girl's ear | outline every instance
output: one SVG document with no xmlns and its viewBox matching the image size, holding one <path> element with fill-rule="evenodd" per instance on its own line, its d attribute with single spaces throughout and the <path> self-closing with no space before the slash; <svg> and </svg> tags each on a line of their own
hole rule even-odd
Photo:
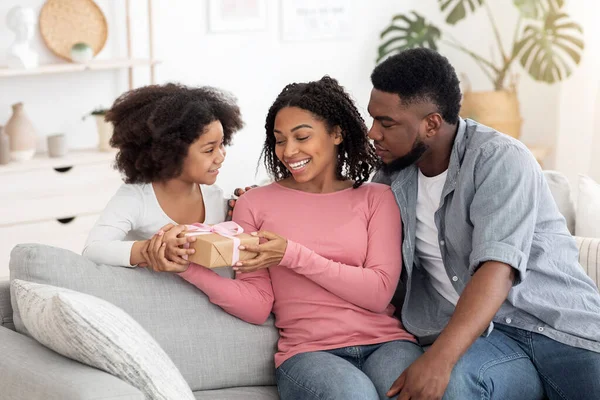
<svg viewBox="0 0 600 400">
<path fill-rule="evenodd" d="M 333 131 L 334 144 L 337 145 L 341 144 L 343 141 L 343 134 L 341 128 L 342 127 L 336 126 Z"/>
</svg>

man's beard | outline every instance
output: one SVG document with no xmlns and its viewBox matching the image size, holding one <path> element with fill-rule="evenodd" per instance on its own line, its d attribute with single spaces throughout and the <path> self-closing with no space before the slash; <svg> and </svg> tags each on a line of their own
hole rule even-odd
<svg viewBox="0 0 600 400">
<path fill-rule="evenodd" d="M 401 157 L 397 158 L 388 164 L 382 164 L 381 169 L 386 175 L 391 175 L 392 173 L 400 171 L 416 163 L 423 155 L 427 151 L 429 147 L 418 137 L 417 137 L 410 152 L 405 155 Z"/>
</svg>

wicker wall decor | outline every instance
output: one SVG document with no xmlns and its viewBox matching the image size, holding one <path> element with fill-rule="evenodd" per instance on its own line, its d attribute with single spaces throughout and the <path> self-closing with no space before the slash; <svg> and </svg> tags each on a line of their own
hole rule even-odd
<svg viewBox="0 0 600 400">
<path fill-rule="evenodd" d="M 73 45 L 80 42 L 87 43 L 93 50 L 95 56 L 99 53 L 106 43 L 108 32 L 107 21 L 102 11 L 93 0 L 47 0 L 40 13 L 39 24 L 41 35 L 47 47 L 56 55 L 67 60 L 71 61 L 70 51 Z"/>
</svg>

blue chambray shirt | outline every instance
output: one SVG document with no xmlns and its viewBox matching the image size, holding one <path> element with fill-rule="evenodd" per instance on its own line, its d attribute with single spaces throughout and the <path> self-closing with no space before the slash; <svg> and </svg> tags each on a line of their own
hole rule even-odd
<svg viewBox="0 0 600 400">
<path fill-rule="evenodd" d="M 435 222 L 439 233 L 439 244 L 445 269 L 456 291 L 460 294 L 478 267 L 486 261 L 496 261 L 508 264 L 516 270 L 516 278 L 507 298 L 494 318 L 487 333 L 493 329 L 493 323 L 500 323 L 544 335 L 564 344 L 600 352 L 600 295 L 595 285 L 578 263 L 578 252 L 574 238 L 570 234 L 551 194 L 539 165 L 526 147 L 520 142 L 473 121 L 461 119 L 453 147 L 439 209 L 435 214 Z M 434 288 L 415 254 L 416 207 L 418 184 L 417 167 L 413 165 L 388 177 L 380 170 L 372 180 L 390 185 L 400 209 L 403 221 L 403 238 L 402 249 L 404 266 L 400 284 L 393 301 L 405 328 L 417 337 L 422 345 L 431 344 L 447 324 L 454 311 L 454 305 L 441 296 Z"/>
</svg>

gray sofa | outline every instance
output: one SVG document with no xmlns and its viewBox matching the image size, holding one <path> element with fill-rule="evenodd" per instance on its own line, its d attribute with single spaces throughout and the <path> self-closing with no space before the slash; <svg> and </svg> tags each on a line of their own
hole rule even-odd
<svg viewBox="0 0 600 400">
<path fill-rule="evenodd" d="M 10 267 L 11 278 L 64 287 L 100 297 L 124 309 L 152 335 L 171 358 L 191 387 L 197 399 L 225 400 L 248 399 L 278 399 L 274 379 L 273 357 L 278 336 L 272 318 L 262 326 L 251 325 L 231 316 L 209 302 L 205 295 L 177 276 L 166 274 L 157 274 L 144 269 L 133 269 L 98 266 L 69 251 L 42 245 L 24 244 L 16 247 L 11 254 Z M 8 282 L 0 282 L 0 400 L 68 400 L 143 399 L 141 392 L 114 376 L 65 358 L 47 349 L 32 339 L 15 331 L 21 324 L 19 309 L 12 309 Z M 547 172 L 546 176 L 556 201 L 566 218 L 570 229 L 574 229 L 574 208 L 567 181 L 561 174 Z"/>
<path fill-rule="evenodd" d="M 124 309 L 151 334 L 171 358 L 189 384 L 197 399 L 223 400 L 250 399 L 278 399 L 274 378 L 274 354 L 278 337 L 272 318 L 260 326 L 245 323 L 210 303 L 204 294 L 176 275 L 154 273 L 145 269 L 119 268 L 97 265 L 70 251 L 38 244 L 24 244 L 15 247 L 11 254 L 10 271 L 11 278 L 63 287 L 100 297 Z M 139 390 L 109 374 L 65 358 L 49 350 L 30 338 L 15 331 L 23 331 L 19 311 L 11 307 L 9 285 L 6 281 L 0 283 L 0 390 L 0 400 L 74 400 L 95 399 L 143 400 L 144 396 Z"/>
</svg>

